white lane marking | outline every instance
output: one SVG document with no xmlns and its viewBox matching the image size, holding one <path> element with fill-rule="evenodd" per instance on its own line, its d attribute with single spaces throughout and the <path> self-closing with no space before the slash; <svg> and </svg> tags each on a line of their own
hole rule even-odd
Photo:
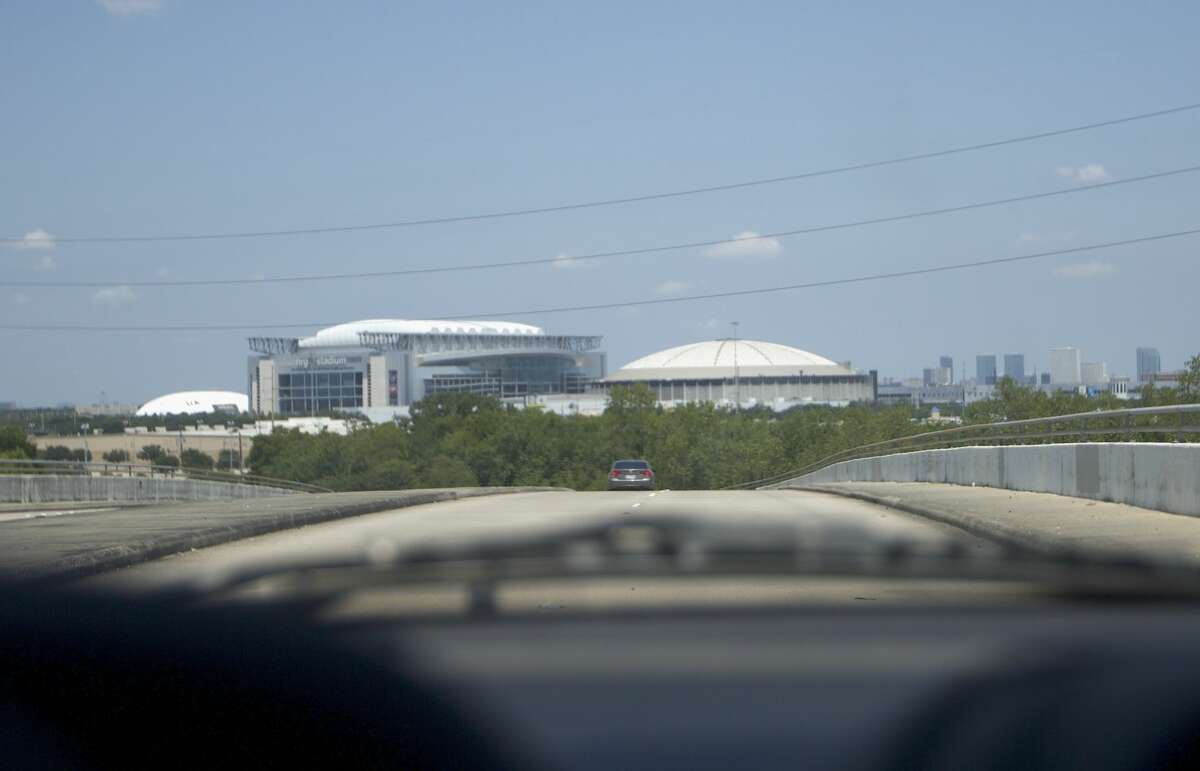
<svg viewBox="0 0 1200 771">
<path fill-rule="evenodd" d="M 17 521 L 30 519 L 45 518 L 76 514 L 97 513 L 117 510 L 116 506 L 109 508 L 95 508 L 60 510 L 50 510 L 26 512 L 12 512 L 0 513 L 0 522 Z"/>
<path fill-rule="evenodd" d="M 649 494 L 649 497 L 652 498 L 656 496 L 658 494 L 655 492 L 653 492 Z"/>
<path fill-rule="evenodd" d="M 641 503 L 639 502 L 632 504 L 632 508 L 636 508 L 640 507 Z"/>
</svg>

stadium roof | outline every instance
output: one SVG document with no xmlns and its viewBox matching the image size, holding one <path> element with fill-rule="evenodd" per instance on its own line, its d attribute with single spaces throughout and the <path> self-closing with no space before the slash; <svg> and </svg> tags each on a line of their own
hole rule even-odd
<svg viewBox="0 0 1200 771">
<path fill-rule="evenodd" d="M 740 377 L 804 375 L 851 375 L 852 371 L 827 358 L 803 350 L 780 344 L 751 340 L 732 340 L 727 339 L 700 342 L 671 348 L 648 355 L 631 362 L 605 379 L 610 382 L 656 380 L 733 378 L 736 370 Z"/>
<path fill-rule="evenodd" d="M 216 411 L 228 411 L 247 412 L 249 407 L 248 397 L 242 393 L 226 391 L 185 391 L 164 395 L 151 400 L 140 407 L 135 414 L 139 416 L 210 413 Z"/>
<path fill-rule="evenodd" d="M 406 334 L 494 334 L 517 335 L 543 335 L 545 330 L 537 326 L 507 321 L 373 319 L 372 319 L 340 324 L 320 330 L 314 335 L 298 339 L 298 348 L 341 347 L 357 347 L 361 346 L 359 332 Z"/>
</svg>

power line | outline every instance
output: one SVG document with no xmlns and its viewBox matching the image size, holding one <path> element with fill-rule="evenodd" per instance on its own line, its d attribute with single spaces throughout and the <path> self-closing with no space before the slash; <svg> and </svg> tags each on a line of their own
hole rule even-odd
<svg viewBox="0 0 1200 771">
<path fill-rule="evenodd" d="M 631 256 L 694 248 L 702 248 L 861 227 L 916 219 L 1060 196 L 1153 180 L 1200 171 L 1200 164 L 1166 171 L 1087 185 L 902 214 L 780 231 L 739 238 L 698 241 L 578 255 L 447 266 L 428 267 L 369 272 L 249 278 L 238 278 L 120 281 L 31 281 L 0 279 L 0 286 L 27 288 L 94 288 L 121 285 L 133 287 L 190 287 L 314 282 L 380 278 L 510 268 Z"/>
<path fill-rule="evenodd" d="M 54 241 L 62 243 L 122 243 L 242 239 L 325 234 L 390 229 L 526 216 L 653 201 L 783 183 L 901 164 L 1023 143 L 1161 117 L 1200 109 L 1200 102 L 1059 129 L 944 149 L 787 175 L 648 194 L 540 207 L 460 215 L 349 225 L 217 233 L 201 233 L 166 235 L 86 236 L 56 236 Z M 24 237 L 2 237 L 0 243 L 21 243 Z"/>
<path fill-rule="evenodd" d="M 1200 235 L 1200 228 L 1117 241 L 1009 257 L 987 259 L 955 264 L 828 280 L 676 297 L 543 309 L 515 310 L 493 313 L 473 314 L 482 317 L 492 316 L 548 314 L 633 307 L 745 296 L 861 283 L 955 271 L 1001 264 L 1020 262 L 1093 250 L 1138 244 L 1193 235 Z"/>
<path fill-rule="evenodd" d="M 430 318 L 437 320 L 554 314 L 667 304 L 756 295 L 871 282 L 970 269 L 988 266 L 1028 261 L 1101 249 L 1140 244 L 1200 234 L 1199 227 L 1185 230 L 1021 255 L 993 258 L 945 265 L 811 282 L 673 297 L 558 307 L 490 312 L 475 312 Z M 307 322 L 301 323 L 182 325 L 135 326 L 131 325 L 28 325 L 0 324 L 0 330 L 13 331 L 128 332 L 170 331 L 258 331 L 262 330 L 329 327 L 341 322 Z"/>
</svg>

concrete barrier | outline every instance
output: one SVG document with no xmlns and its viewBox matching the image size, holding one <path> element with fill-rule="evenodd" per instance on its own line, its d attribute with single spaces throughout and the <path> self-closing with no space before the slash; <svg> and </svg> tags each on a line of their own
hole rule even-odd
<svg viewBox="0 0 1200 771">
<path fill-rule="evenodd" d="M 929 482 L 962 485 L 975 485 L 1063 495 L 1122 503 L 1173 513 L 1200 516 L 1200 444 L 1138 443 L 1074 443 L 1064 444 L 956 448 L 928 450 L 848 461 L 775 485 L 782 488 L 835 482 Z"/>
<path fill-rule="evenodd" d="M 41 475 L 0 475 L 0 502 L 28 503 L 101 501 L 126 502 L 218 501 L 268 497 L 295 494 L 295 490 L 226 482 L 165 477 L 135 477 L 56 475 Z"/>
</svg>

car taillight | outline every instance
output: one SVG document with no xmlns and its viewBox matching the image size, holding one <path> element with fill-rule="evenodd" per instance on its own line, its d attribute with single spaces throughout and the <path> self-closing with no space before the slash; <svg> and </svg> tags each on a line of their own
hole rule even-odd
<svg viewBox="0 0 1200 771">
<path fill-rule="evenodd" d="M 614 469 L 610 471 L 609 477 L 614 478 L 618 477 L 620 476 L 620 472 L 618 470 Z"/>
<path fill-rule="evenodd" d="M 642 476 L 645 477 L 652 477 L 653 475 L 652 471 L 649 469 L 644 469 L 642 472 Z"/>
</svg>

